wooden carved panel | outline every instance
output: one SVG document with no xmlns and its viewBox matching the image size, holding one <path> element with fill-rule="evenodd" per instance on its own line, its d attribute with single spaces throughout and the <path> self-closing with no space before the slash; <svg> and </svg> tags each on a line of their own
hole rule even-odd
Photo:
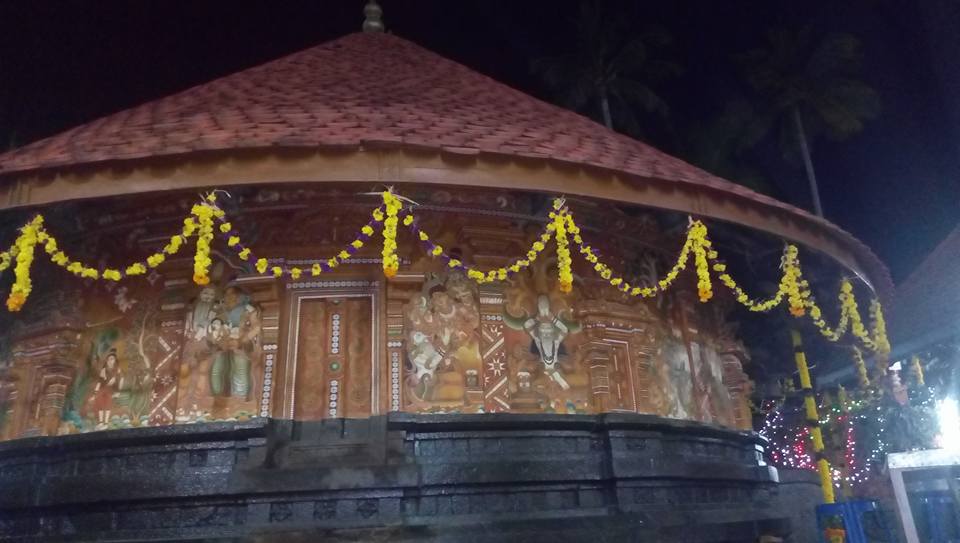
<svg viewBox="0 0 960 543">
<path fill-rule="evenodd" d="M 379 320 L 377 316 L 377 297 L 373 290 L 361 288 L 337 288 L 354 282 L 358 286 L 363 282 L 333 281 L 330 287 L 292 293 L 291 297 L 284 398 L 282 415 L 299 420 L 319 420 L 329 418 L 363 418 L 379 413 L 378 361 L 380 348 Z"/>
</svg>

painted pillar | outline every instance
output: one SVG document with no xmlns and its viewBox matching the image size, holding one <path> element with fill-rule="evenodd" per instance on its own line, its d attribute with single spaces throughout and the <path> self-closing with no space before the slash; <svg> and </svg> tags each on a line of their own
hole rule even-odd
<svg viewBox="0 0 960 543">
<path fill-rule="evenodd" d="M 820 477 L 824 503 L 834 503 L 835 499 L 829 463 L 823 455 L 824 446 L 822 434 L 819 424 L 819 417 L 808 366 L 803 347 L 801 335 L 797 330 L 791 330 L 791 335 L 796 365 L 800 376 L 801 388 L 804 395 L 804 402 L 806 414 L 806 423 L 808 427 L 815 455 L 817 466 Z"/>
</svg>

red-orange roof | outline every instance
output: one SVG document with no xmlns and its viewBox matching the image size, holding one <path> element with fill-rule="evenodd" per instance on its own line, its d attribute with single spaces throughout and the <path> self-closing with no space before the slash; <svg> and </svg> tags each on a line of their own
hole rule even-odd
<svg viewBox="0 0 960 543">
<path fill-rule="evenodd" d="M 0 155 L 0 175 L 83 164 L 217 150 L 286 147 L 358 146 L 370 143 L 423 147 L 459 153 L 494 153 L 586 165 L 728 193 L 820 223 L 844 236 L 886 273 L 870 250 L 835 226 L 800 209 L 719 178 L 635 140 L 612 131 L 580 115 L 536 99 L 394 35 L 376 33 L 356 33 L 106 117 Z"/>
<path fill-rule="evenodd" d="M 0 173 L 77 164 L 224 149 L 277 147 L 355 146 L 370 142 L 386 142 L 467 152 L 476 151 L 555 160 L 597 166 L 643 176 L 711 186 L 763 200 L 778 207 L 791 207 L 716 177 L 638 141 L 616 133 L 580 115 L 536 99 L 398 37 L 379 33 L 356 33 L 107 117 L 0 155 Z"/>
</svg>

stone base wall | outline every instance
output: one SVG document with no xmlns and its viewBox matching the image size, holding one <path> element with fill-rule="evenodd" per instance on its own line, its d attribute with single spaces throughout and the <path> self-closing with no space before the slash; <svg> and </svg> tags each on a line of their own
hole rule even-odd
<svg viewBox="0 0 960 543">
<path fill-rule="evenodd" d="M 634 415 L 567 416 L 539 415 L 395 415 L 304 423 L 280 420 L 160 427 L 50 438 L 23 439 L 0 444 L 0 541 L 23 541 L 44 539 L 118 541 L 236 538 L 253 541 L 636 541 L 753 541 L 765 533 L 787 536 L 793 541 L 812 541 L 813 511 L 819 489 L 805 473 L 779 483 L 777 470 L 762 463 L 761 443 L 755 436 L 702 425 Z"/>
</svg>

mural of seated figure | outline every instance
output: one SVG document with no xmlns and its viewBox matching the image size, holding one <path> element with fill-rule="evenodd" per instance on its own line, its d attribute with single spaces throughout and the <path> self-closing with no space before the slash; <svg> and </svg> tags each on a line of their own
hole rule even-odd
<svg viewBox="0 0 960 543">
<path fill-rule="evenodd" d="M 414 401 L 424 410 L 461 411 L 466 408 L 472 410 L 481 406 L 468 406 L 466 372 L 471 371 L 476 375 L 480 367 L 479 340 L 479 309 L 475 288 L 459 271 L 428 276 L 421 289 L 404 307 L 404 320 L 407 361 L 407 385 Z"/>
</svg>

